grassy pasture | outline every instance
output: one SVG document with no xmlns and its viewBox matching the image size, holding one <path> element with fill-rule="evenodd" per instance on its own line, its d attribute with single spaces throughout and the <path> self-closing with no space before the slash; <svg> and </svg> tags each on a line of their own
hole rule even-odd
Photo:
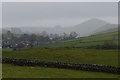
<svg viewBox="0 0 120 80">
<path fill-rule="evenodd" d="M 80 71 L 74 70 L 62 69 L 52 68 L 38 67 L 39 66 L 33 67 L 27 67 L 19 66 L 15 66 L 11 64 L 3 64 L 3 78 L 118 78 L 118 75 L 114 74 L 104 73 L 98 72 L 94 72 Z"/>
<path fill-rule="evenodd" d="M 35 48 L 31 49 L 27 49 L 19 51 L 15 51 L 9 50 L 11 51 L 6 50 L 8 51 L 3 50 L 3 55 L 2 53 L 3 58 L 7 58 L 5 57 L 11 58 L 26 59 L 37 59 L 47 61 L 52 61 L 67 62 L 79 63 L 92 64 L 97 64 L 112 65 L 117 66 L 118 64 L 118 50 L 104 50 L 90 49 L 86 49 L 74 48 L 76 49 L 70 48 L 71 49 L 65 48 L 51 48 L 47 49 L 43 48 Z"/>
</svg>

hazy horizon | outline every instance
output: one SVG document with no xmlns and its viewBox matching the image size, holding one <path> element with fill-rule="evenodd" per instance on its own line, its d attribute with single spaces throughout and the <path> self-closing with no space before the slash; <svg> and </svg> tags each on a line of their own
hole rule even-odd
<svg viewBox="0 0 120 80">
<path fill-rule="evenodd" d="M 67 27 L 76 25 L 81 23 L 90 19 L 94 19 L 94 18 L 98 19 L 103 20 L 112 24 L 117 24 L 118 22 L 118 10 L 117 6 L 118 4 L 114 2 L 110 3 L 110 2 L 90 2 L 70 2 L 37 2 L 39 3 L 34 2 L 30 3 L 31 2 L 17 2 L 19 3 L 13 2 L 7 2 L 3 3 L 2 4 L 2 11 L 3 17 L 2 22 L 3 20 L 2 24 L 4 28 L 7 27 L 19 27 L 28 26 L 45 27 L 53 27 L 57 25 L 59 25 L 63 27 Z"/>
</svg>

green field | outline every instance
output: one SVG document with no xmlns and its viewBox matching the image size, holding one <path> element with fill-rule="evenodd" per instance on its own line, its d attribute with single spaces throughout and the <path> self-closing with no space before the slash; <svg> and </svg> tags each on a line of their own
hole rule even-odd
<svg viewBox="0 0 120 80">
<path fill-rule="evenodd" d="M 106 42 L 108 42 L 108 40 L 111 40 L 113 43 L 118 44 L 118 32 L 109 32 L 111 33 L 107 33 L 99 34 L 91 36 L 79 38 L 70 40 L 67 40 L 55 43 L 51 44 L 41 45 L 37 47 L 70 47 L 77 46 L 82 47 L 91 46 L 98 45 L 102 45 Z"/>
<path fill-rule="evenodd" d="M 95 64 L 99 64 L 112 65 L 117 66 L 118 64 L 118 50 L 105 50 L 89 49 L 80 49 L 76 48 L 76 49 L 71 48 L 73 49 L 69 48 L 71 49 L 63 48 L 51 48 L 47 49 L 43 48 L 32 48 L 34 49 L 29 49 L 18 51 L 7 51 L 3 50 L 3 58 L 11 58 L 26 59 L 37 59 L 47 61 L 53 61 L 66 62 L 81 63 Z"/>
<path fill-rule="evenodd" d="M 3 58 L 7 57 L 10 58 L 14 58 L 31 59 L 37 59 L 47 61 L 52 61 L 67 62 L 80 63 L 97 64 L 111 65 L 116 66 L 118 65 L 118 51 L 116 50 L 104 50 L 86 49 L 76 49 L 58 48 L 51 48 L 47 49 L 43 48 L 32 48 L 34 49 L 29 49 L 18 51 L 7 50 L 3 50 Z M 3 77 L 8 78 L 17 78 L 21 77 L 23 78 L 28 77 L 41 78 L 45 77 L 43 78 L 79 78 L 110 78 L 119 77 L 117 76 L 119 75 L 106 73 L 96 72 L 78 71 L 74 70 L 60 69 L 54 68 L 36 67 L 27 67 L 17 66 L 10 64 L 3 64 Z"/>
<path fill-rule="evenodd" d="M 38 67 L 39 66 L 35 67 L 30 67 L 16 66 L 9 64 L 3 64 L 3 78 L 118 78 L 118 75 L 114 74 L 104 73 L 98 72 L 94 72 L 80 71 L 74 70 L 62 69 L 52 68 Z"/>
<path fill-rule="evenodd" d="M 13 51 L 10 49 L 3 49 L 2 53 L 2 57 L 4 58 L 8 58 L 27 59 L 33 59 L 46 61 L 53 62 L 57 61 L 60 62 L 65 62 L 89 64 L 98 64 L 107 65 L 118 66 L 118 50 L 114 49 L 113 50 L 111 49 L 106 50 L 104 49 L 91 49 L 73 48 L 60 48 L 60 47 L 64 47 L 68 46 L 69 47 L 76 46 L 83 47 L 85 46 L 100 45 L 104 44 L 104 41 L 107 40 L 114 40 L 112 41 L 116 44 L 118 44 L 118 40 L 117 42 L 118 36 L 118 32 L 113 32 L 111 33 L 99 34 L 97 35 L 81 38 L 71 40 L 67 40 L 57 43 L 42 45 L 33 48 L 14 51 Z M 75 70 L 63 69 L 51 68 L 36 66 L 37 67 L 28 66 L 30 67 L 24 66 L 16 66 L 12 64 L 3 64 L 3 77 L 6 78 L 117 78 L 118 76 L 117 74 L 113 74 L 98 72 L 79 71 Z M 44 47 L 51 47 L 49 48 L 42 48 Z"/>
<path fill-rule="evenodd" d="M 2 77 L 2 64 L 0 62 L 0 80 Z"/>
</svg>

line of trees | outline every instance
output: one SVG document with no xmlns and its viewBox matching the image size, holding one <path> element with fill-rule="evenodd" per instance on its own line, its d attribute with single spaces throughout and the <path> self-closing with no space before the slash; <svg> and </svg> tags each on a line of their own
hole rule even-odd
<svg viewBox="0 0 120 80">
<path fill-rule="evenodd" d="M 8 31 L 6 34 L 2 34 L 2 47 L 5 48 L 17 48 L 21 49 L 19 48 L 30 47 L 37 46 L 43 44 L 53 43 L 58 42 L 63 40 L 67 40 L 76 38 L 78 35 L 76 32 L 64 33 L 60 35 L 61 34 L 48 34 L 48 33 L 44 31 L 39 34 L 22 34 L 18 35 L 11 33 L 13 32 Z"/>
</svg>

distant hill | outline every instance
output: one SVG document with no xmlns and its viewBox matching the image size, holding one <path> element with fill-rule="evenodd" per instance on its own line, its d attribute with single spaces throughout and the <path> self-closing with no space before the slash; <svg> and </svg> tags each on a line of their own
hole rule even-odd
<svg viewBox="0 0 120 80">
<path fill-rule="evenodd" d="M 81 36 L 85 36 L 90 35 L 90 33 L 97 29 L 98 28 L 99 28 L 107 24 L 110 24 L 107 22 L 102 20 L 96 19 L 90 19 L 84 22 L 83 23 L 68 27 L 59 27 L 61 26 L 57 27 L 56 26 L 54 27 L 33 27 L 35 26 L 31 27 L 20 27 L 22 31 L 22 32 L 27 33 L 39 33 L 43 31 L 46 31 L 48 33 L 55 33 L 59 34 L 64 33 L 64 32 L 69 33 L 73 31 L 78 33 L 80 37 Z"/>
<path fill-rule="evenodd" d="M 69 33 L 75 31 L 73 32 L 77 32 L 80 37 L 87 36 L 92 35 L 90 34 L 95 34 L 107 32 L 113 32 L 113 27 L 114 28 L 116 28 L 116 25 L 115 24 L 111 24 L 105 21 L 98 19 L 90 19 L 84 22 L 73 26 L 67 27 L 56 26 L 54 27 L 39 27 L 41 26 L 37 27 L 33 26 L 34 27 L 27 26 L 29 27 L 19 27 L 21 30 L 21 32 L 26 33 L 37 33 L 38 34 L 44 31 L 45 31 L 49 34 L 54 33 L 52 34 L 58 33 L 56 34 L 61 34 L 65 32 L 65 33 Z M 114 29 L 115 32 L 117 30 L 115 29 Z"/>
<path fill-rule="evenodd" d="M 12 28 L 2 28 L 2 33 L 5 34 L 9 31 L 10 31 L 15 34 L 22 34 L 22 32 L 20 28 L 14 28 L 16 27 Z"/>
<path fill-rule="evenodd" d="M 98 34 L 105 33 L 118 31 L 118 25 L 116 24 L 107 24 L 97 29 L 93 32 L 91 33 L 94 34 Z"/>
<path fill-rule="evenodd" d="M 75 26 L 71 27 L 72 30 L 77 32 L 77 34 L 78 32 L 80 36 L 86 36 L 90 35 L 90 33 L 97 29 L 98 28 L 99 28 L 107 24 L 110 24 L 107 22 L 102 20 L 96 19 L 90 19 L 82 23 Z"/>
</svg>

